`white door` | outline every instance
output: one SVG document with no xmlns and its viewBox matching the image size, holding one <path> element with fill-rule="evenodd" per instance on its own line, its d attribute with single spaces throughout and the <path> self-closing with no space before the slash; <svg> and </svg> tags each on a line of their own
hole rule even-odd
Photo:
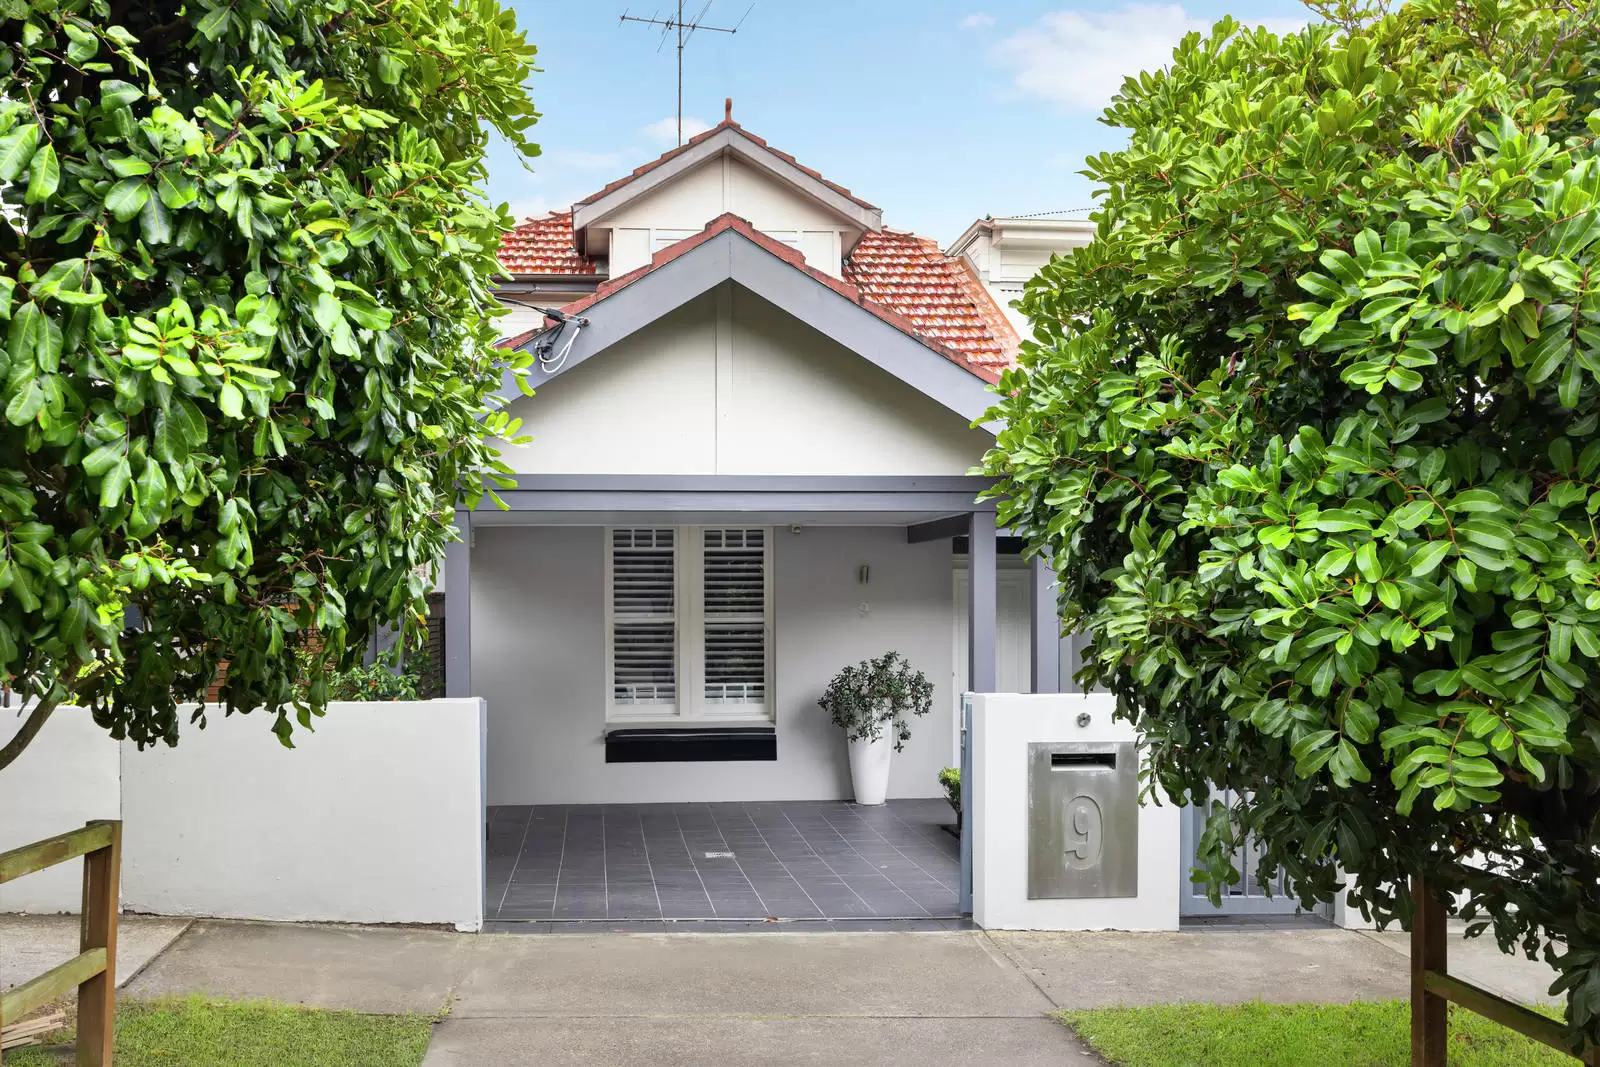
<svg viewBox="0 0 1600 1067">
<path fill-rule="evenodd" d="M 996 644 L 997 692 L 1031 693 L 1032 656 L 1030 626 L 1030 572 L 1026 569 L 1004 568 L 997 570 L 997 631 Z M 968 651 L 968 571 L 958 568 L 954 573 L 954 617 L 952 690 L 955 751 L 959 757 L 960 696 L 967 691 L 969 674 Z"/>
</svg>

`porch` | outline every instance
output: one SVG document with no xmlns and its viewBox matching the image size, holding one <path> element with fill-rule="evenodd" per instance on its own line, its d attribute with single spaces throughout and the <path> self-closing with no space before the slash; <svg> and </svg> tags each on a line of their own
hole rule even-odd
<svg viewBox="0 0 1600 1067">
<path fill-rule="evenodd" d="M 487 804 L 513 806 L 841 800 L 850 796 L 843 739 L 815 702 L 840 667 L 896 649 L 935 684 L 935 704 L 896 763 L 890 797 L 938 797 L 937 771 L 959 760 L 955 707 L 962 690 L 992 691 L 1000 684 L 1049 693 L 1059 687 L 1061 647 L 1047 568 L 1037 562 L 1005 600 L 1012 613 L 1002 623 L 1012 651 L 997 671 L 997 540 L 992 503 L 975 502 L 985 483 L 973 477 L 649 476 L 574 477 L 522 475 L 500 510 L 488 502 L 457 517 L 464 536 L 448 548 L 445 588 L 445 670 L 447 690 L 488 700 Z M 735 601 L 737 614 L 712 613 Z"/>
<path fill-rule="evenodd" d="M 936 920 L 958 918 L 959 857 L 956 839 L 943 829 L 955 816 L 944 800 L 895 800 L 882 807 L 866 808 L 842 802 L 502 806 L 489 809 L 486 918 L 490 922 L 777 920 L 854 922 L 891 919 Z"/>
</svg>

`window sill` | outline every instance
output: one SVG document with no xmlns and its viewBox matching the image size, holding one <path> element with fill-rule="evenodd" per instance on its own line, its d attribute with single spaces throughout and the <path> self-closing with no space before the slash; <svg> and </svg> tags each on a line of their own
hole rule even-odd
<svg viewBox="0 0 1600 1067">
<path fill-rule="evenodd" d="M 607 763 L 703 762 L 776 761 L 776 729 L 770 722 L 754 723 L 728 723 L 666 724 L 641 726 L 613 724 L 608 726 L 604 739 Z"/>
</svg>

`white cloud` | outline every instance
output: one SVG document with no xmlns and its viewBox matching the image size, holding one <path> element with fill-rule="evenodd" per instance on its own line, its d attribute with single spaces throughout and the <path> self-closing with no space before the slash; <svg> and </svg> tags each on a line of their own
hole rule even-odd
<svg viewBox="0 0 1600 1067">
<path fill-rule="evenodd" d="M 650 141 L 669 147 L 676 145 L 678 136 L 678 119 L 674 116 L 670 116 L 650 124 L 641 131 Z M 684 141 L 710 129 L 710 125 L 700 118 L 686 115 L 681 122 Z"/>
<path fill-rule="evenodd" d="M 1044 14 L 1035 25 L 1011 35 L 995 47 L 993 57 L 1010 68 L 1013 86 L 1020 95 L 1048 101 L 1067 111 L 1099 111 L 1107 104 L 1129 74 L 1168 66 L 1173 48 L 1189 31 L 1208 32 L 1213 21 L 1192 16 L 1179 4 L 1135 3 L 1110 11 L 1060 10 Z M 1278 33 L 1294 31 L 1304 25 L 1304 20 L 1263 19 L 1259 23 Z"/>
<path fill-rule="evenodd" d="M 992 16 L 981 12 L 967 15 L 960 23 L 961 28 L 968 30 L 985 30 L 994 26 L 995 20 Z"/>
</svg>

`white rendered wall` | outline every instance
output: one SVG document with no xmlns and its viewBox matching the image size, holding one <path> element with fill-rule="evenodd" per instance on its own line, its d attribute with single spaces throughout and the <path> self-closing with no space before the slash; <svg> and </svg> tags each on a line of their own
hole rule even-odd
<svg viewBox="0 0 1600 1067">
<path fill-rule="evenodd" d="M 602 531 L 595 527 L 479 527 L 472 560 L 473 682 L 489 705 L 488 802 L 497 804 L 839 799 L 850 795 L 844 740 L 815 704 L 830 678 L 843 666 L 895 648 L 936 683 L 933 711 L 915 724 L 913 739 L 894 760 L 890 797 L 938 796 L 937 769 L 954 763 L 951 716 L 951 565 L 949 543 L 907 544 L 903 528 L 805 528 L 797 535 L 782 527 L 774 531 L 776 762 L 604 763 L 605 702 Z M 868 566 L 868 584 L 858 582 L 861 566 Z"/>
<path fill-rule="evenodd" d="M 992 436 L 853 353 L 758 298 L 729 285 L 695 300 L 555 379 L 535 383 L 537 396 L 513 400 L 508 409 L 534 439 L 526 446 L 501 445 L 505 460 L 519 473 L 585 474 L 964 475 L 993 443 Z"/>
<path fill-rule="evenodd" d="M 483 703 L 476 699 L 415 702 L 335 703 L 309 733 L 296 728 L 294 750 L 283 748 L 269 731 L 271 720 L 262 714 L 224 717 L 218 708 L 204 730 L 184 725 L 177 748 L 122 749 L 124 835 L 122 889 L 124 907 L 139 912 L 259 919 L 379 923 L 448 923 L 467 931 L 481 928 L 483 900 Z"/>
<path fill-rule="evenodd" d="M 842 276 L 842 248 L 858 239 L 861 232 L 815 201 L 745 163 L 725 155 L 706 162 L 664 186 L 643 195 L 593 225 L 613 231 L 609 263 L 610 277 L 618 277 L 647 263 L 657 242 L 649 238 L 641 240 L 639 234 L 697 233 L 723 213 L 732 213 L 747 220 L 758 230 L 799 245 L 809 266 L 835 277 Z"/>
<path fill-rule="evenodd" d="M 1180 808 L 1168 802 L 1143 804 L 1139 812 L 1138 895 L 1124 898 L 1030 900 L 1027 896 L 1029 804 L 1028 791 L 1028 744 L 1035 742 L 1134 740 L 1134 730 L 1129 722 L 1112 720 L 1116 699 L 1108 694 L 1074 695 L 979 694 L 974 697 L 972 783 L 964 790 L 973 831 L 974 922 L 985 929 L 1130 930 L 1177 930 L 1179 921 L 1179 881 L 1182 864 Z M 1091 715 L 1087 728 L 1076 725 L 1081 712 Z"/>
<path fill-rule="evenodd" d="M 0 773 L 0 853 L 81 827 L 90 820 L 120 818 L 119 744 L 93 722 L 86 708 L 58 708 L 17 760 Z M 82 891 L 82 860 L 73 860 L 0 886 L 0 912 L 58 913 L 80 911 Z M 8 741 L 22 722 L 15 700 L 12 708 L 0 708 L 0 741 Z"/>
</svg>

